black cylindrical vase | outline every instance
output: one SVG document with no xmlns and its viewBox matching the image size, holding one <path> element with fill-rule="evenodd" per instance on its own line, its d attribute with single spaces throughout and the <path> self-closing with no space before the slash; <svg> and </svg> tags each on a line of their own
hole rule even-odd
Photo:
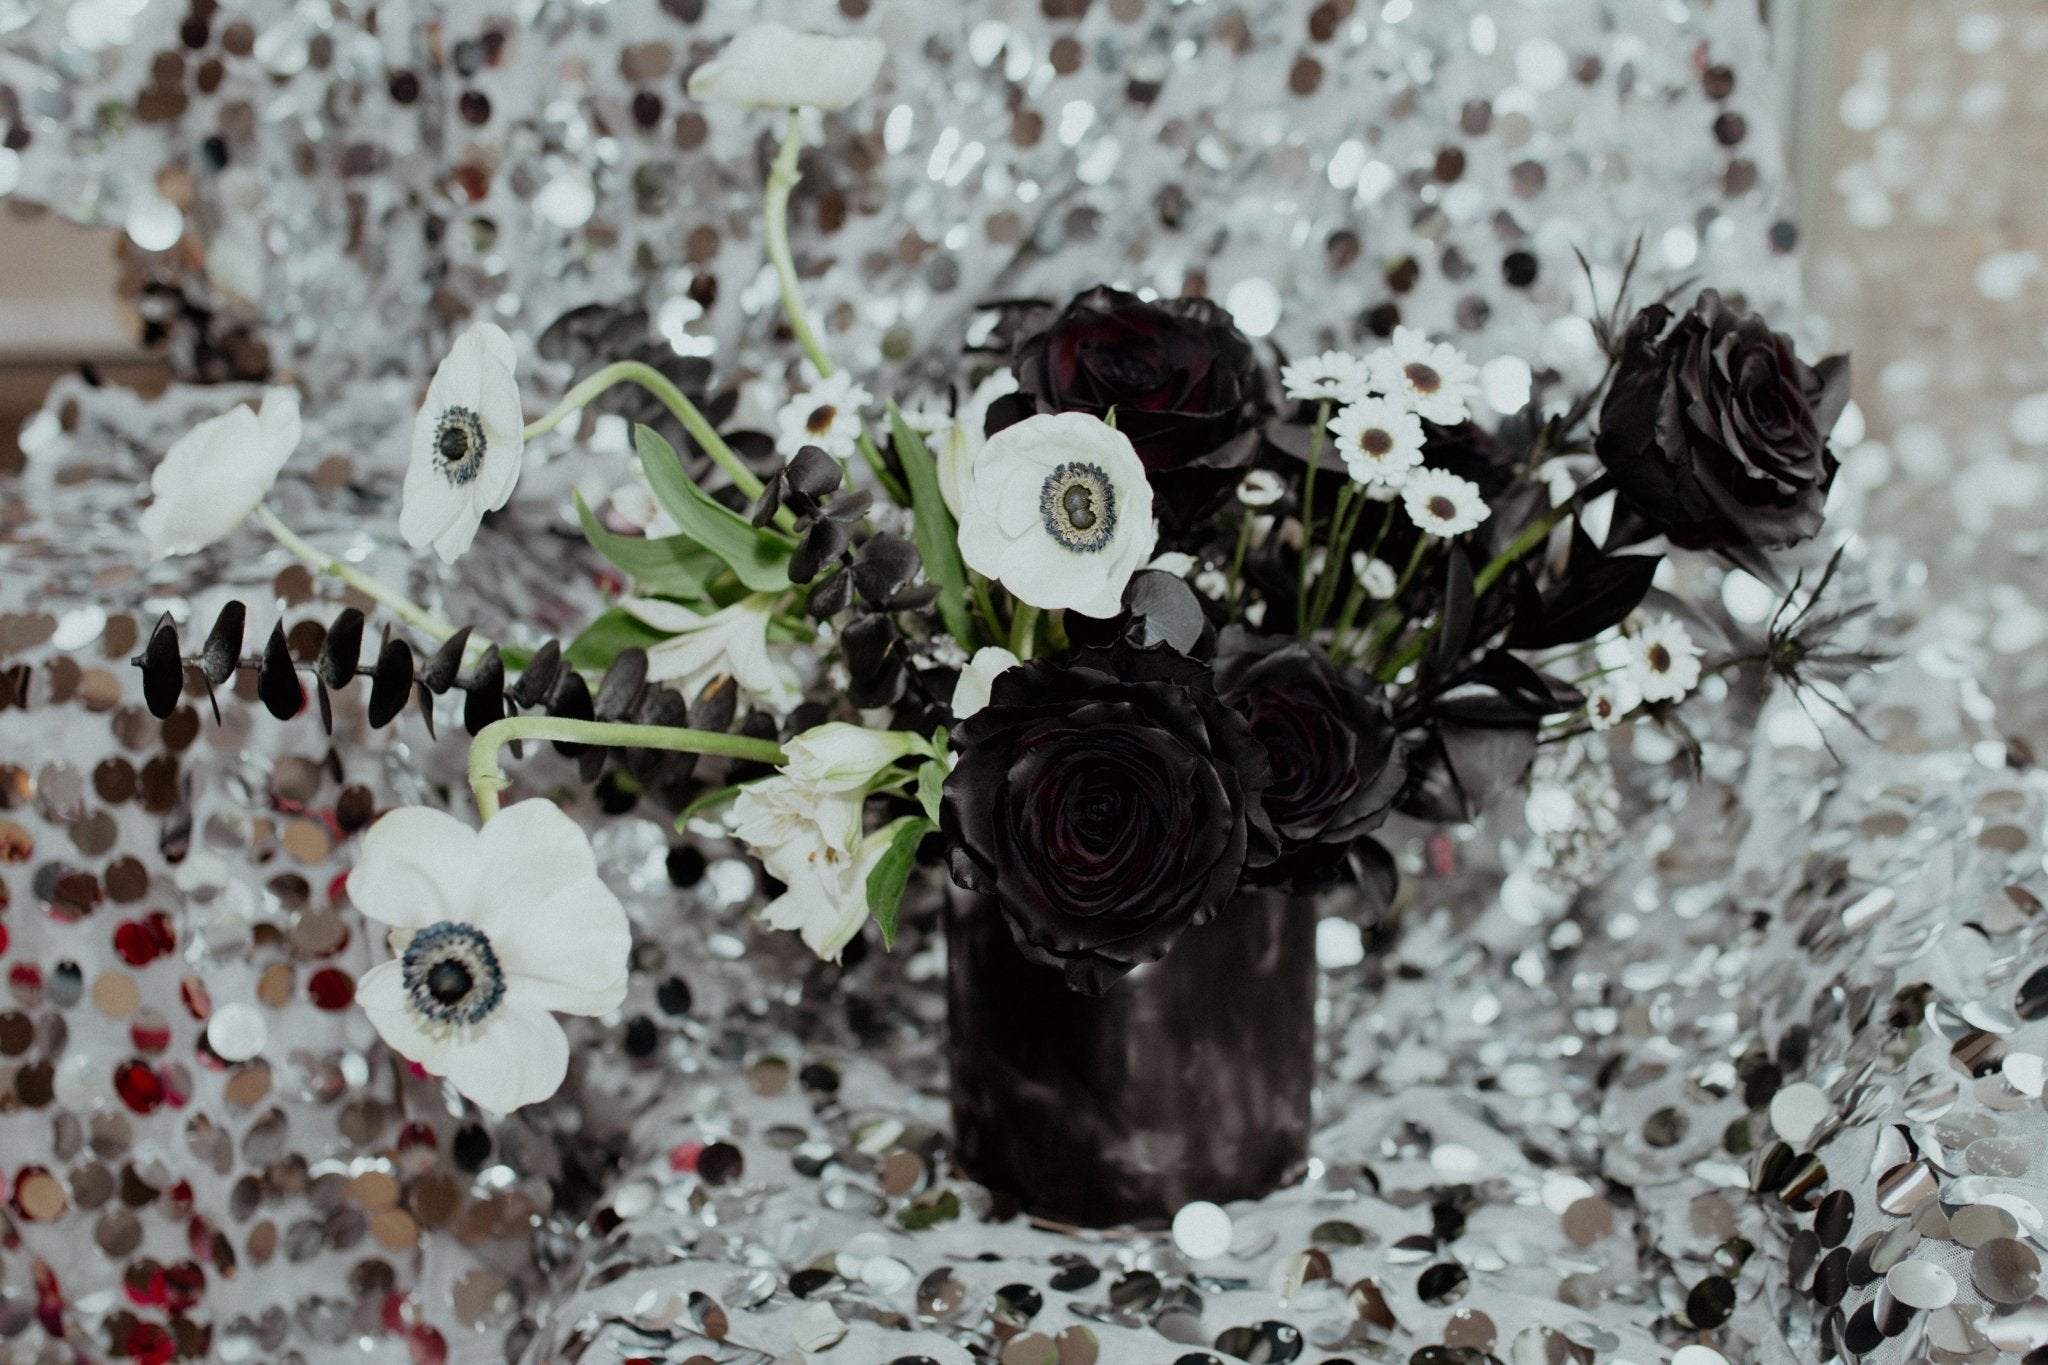
<svg viewBox="0 0 2048 1365">
<path fill-rule="evenodd" d="M 994 902 L 957 894 L 949 906 L 949 1045 L 956 1159 L 969 1177 L 1017 1199 L 1027 1214 L 1080 1227 L 1164 1223 L 1187 1201 L 1257 1198 L 1300 1178 L 1306 1166 L 1314 1065 L 1315 915 L 1309 902 L 1269 892 L 1238 895 L 1212 922 L 1185 933 L 1160 961 L 1136 968 L 1098 999 L 1070 991 L 1060 971 L 1026 961 Z"/>
</svg>

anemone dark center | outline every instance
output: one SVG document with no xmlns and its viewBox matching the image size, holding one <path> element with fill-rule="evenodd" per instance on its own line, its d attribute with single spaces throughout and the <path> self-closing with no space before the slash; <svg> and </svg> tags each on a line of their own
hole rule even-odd
<svg viewBox="0 0 2048 1365">
<path fill-rule="evenodd" d="M 1411 386 L 1419 393 L 1434 393 L 1441 389 L 1443 381 L 1439 372 L 1431 366 L 1418 362 L 1405 365 L 1404 372 Z"/>
<path fill-rule="evenodd" d="M 444 410 L 437 421 L 432 443 L 432 453 L 436 466 L 452 485 L 461 486 L 472 482 L 479 472 L 487 445 L 479 415 L 472 409 L 454 404 Z"/>
<path fill-rule="evenodd" d="M 1115 532 L 1117 512 L 1116 493 L 1106 472 L 1097 465 L 1070 461 L 1059 466 L 1045 478 L 1041 491 L 1041 517 L 1047 533 L 1064 548 L 1085 554 L 1106 548 Z"/>
<path fill-rule="evenodd" d="M 475 926 L 443 920 L 415 933 L 400 959 L 401 976 L 410 1005 L 430 1023 L 453 1027 L 480 1024 L 496 1010 L 504 998 L 504 975 L 489 938 Z"/>
</svg>

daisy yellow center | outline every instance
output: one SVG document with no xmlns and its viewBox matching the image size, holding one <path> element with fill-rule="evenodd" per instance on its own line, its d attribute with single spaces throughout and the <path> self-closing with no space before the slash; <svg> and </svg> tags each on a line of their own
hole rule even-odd
<svg viewBox="0 0 2048 1365">
<path fill-rule="evenodd" d="M 1116 529 L 1116 495 L 1107 473 L 1096 465 L 1071 461 L 1057 467 L 1042 483 L 1040 504 L 1042 518 L 1046 531 L 1064 548 L 1088 554 L 1107 547 Z"/>
<path fill-rule="evenodd" d="M 432 445 L 432 456 L 436 466 L 450 484 L 459 487 L 472 482 L 479 472 L 486 448 L 486 442 L 479 415 L 472 409 L 455 404 L 444 410 L 437 422 Z"/>
<path fill-rule="evenodd" d="M 1443 381 L 1441 375 L 1435 368 L 1420 362 L 1411 362 L 1404 367 L 1404 373 L 1411 387 L 1418 393 L 1430 394 L 1439 391 L 1442 387 Z"/>
<path fill-rule="evenodd" d="M 1672 657 L 1668 649 L 1660 643 L 1652 645 L 1647 653 L 1648 662 L 1653 671 L 1660 673 L 1668 672 L 1672 664 Z"/>
<path fill-rule="evenodd" d="M 823 436 L 831 430 L 836 420 L 837 412 L 836 406 L 827 404 L 813 410 L 806 422 L 806 429 L 810 434 Z"/>
<path fill-rule="evenodd" d="M 504 998 L 504 975 L 488 937 L 472 925 L 441 921 L 415 933 L 401 956 L 401 976 L 410 1005 L 432 1024 L 453 1027 L 480 1024 L 496 1010 Z"/>
<path fill-rule="evenodd" d="M 1427 506 L 1430 514 L 1440 520 L 1448 522 L 1456 518 L 1457 511 L 1456 504 L 1448 497 L 1440 494 L 1430 497 Z"/>
</svg>

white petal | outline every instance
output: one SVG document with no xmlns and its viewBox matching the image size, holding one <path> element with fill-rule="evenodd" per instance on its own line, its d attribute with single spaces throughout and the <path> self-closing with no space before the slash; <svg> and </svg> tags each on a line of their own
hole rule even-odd
<svg viewBox="0 0 2048 1365">
<path fill-rule="evenodd" d="M 364 836 L 362 853 L 347 880 L 349 898 L 363 914 L 398 929 L 419 929 L 441 921 L 466 917 L 470 885 L 475 879 L 477 835 L 471 827 L 446 812 L 426 807 L 403 807 L 381 816 Z"/>
<path fill-rule="evenodd" d="M 376 965 L 358 979 L 355 1000 L 390 1048 L 434 1074 L 446 1074 L 449 1046 L 447 1033 L 441 1029 L 428 1030 L 426 1018 L 413 1008 L 404 986 L 401 963 L 389 960 Z"/>
<path fill-rule="evenodd" d="M 453 564 L 470 547 L 480 527 L 483 509 L 472 501 L 466 510 L 433 539 L 432 545 L 437 555 L 444 563 Z"/>
<path fill-rule="evenodd" d="M 703 625 L 707 617 L 679 604 L 660 599 L 624 598 L 617 604 L 643 623 L 657 630 L 678 633 L 695 629 Z"/>
<path fill-rule="evenodd" d="M 488 510 L 505 507 L 520 476 L 523 461 L 524 419 L 517 386 L 511 368 L 492 364 L 485 368 L 480 396 L 479 418 L 487 439 L 484 466 L 479 475 L 479 501 Z"/>
<path fill-rule="evenodd" d="M 456 522 L 479 516 L 467 491 L 453 486 L 439 470 L 431 453 L 432 419 L 423 413 L 424 436 L 418 437 L 413 460 L 407 467 L 402 486 L 399 529 L 407 544 L 416 549 L 425 547 L 440 537 Z"/>
<path fill-rule="evenodd" d="M 691 75 L 688 90 L 692 98 L 712 100 L 745 108 L 783 108 L 807 106 L 825 110 L 841 109 L 860 97 L 873 83 L 888 49 L 879 39 L 863 37 L 844 38 L 796 31 L 778 23 L 759 23 L 739 32 L 718 56 Z"/>
<path fill-rule="evenodd" d="M 595 857 L 584 830 L 552 801 L 536 798 L 507 806 L 475 835 L 476 869 L 471 885 L 471 922 L 496 938 L 509 932 L 507 913 L 523 913 L 523 907 L 541 902 L 562 888 L 597 877 Z"/>
<path fill-rule="evenodd" d="M 625 999 L 629 983 L 631 933 L 626 913 L 617 896 L 595 875 L 559 889 L 540 901 L 522 903 L 512 933 L 492 932 L 492 945 L 509 980 L 516 979 L 518 990 L 538 1007 L 574 1015 L 601 1015 L 617 1008 Z"/>
<path fill-rule="evenodd" d="M 300 396 L 296 388 L 278 385 L 265 391 L 258 417 L 261 443 L 273 469 L 281 468 L 300 443 L 303 429 Z"/>
<path fill-rule="evenodd" d="M 567 1071 L 568 1043 L 562 1027 L 544 1008 L 525 1000 L 509 982 L 506 998 L 484 1024 L 457 1038 L 448 1049 L 446 1074 L 451 1083 L 480 1108 L 500 1115 L 547 1098 L 559 1089 Z"/>
<path fill-rule="evenodd" d="M 481 356 L 493 362 L 508 373 L 516 371 L 517 361 L 516 348 L 509 334 L 500 326 L 487 322 L 479 322 L 472 325 L 465 334 L 465 339 L 472 338 Z"/>
</svg>

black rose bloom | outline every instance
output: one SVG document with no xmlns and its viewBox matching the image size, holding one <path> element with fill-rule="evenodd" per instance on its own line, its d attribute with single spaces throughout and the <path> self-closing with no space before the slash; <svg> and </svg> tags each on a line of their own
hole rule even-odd
<svg viewBox="0 0 2048 1365">
<path fill-rule="evenodd" d="M 955 883 L 996 900 L 1026 958 L 1062 969 L 1073 989 L 1098 996 L 1133 967 L 1162 957 L 1184 931 L 1212 920 L 1236 891 L 1248 860 L 1271 857 L 1271 835 L 1259 801 L 1268 779 L 1264 753 L 1245 721 L 1210 690 L 1204 666 L 1162 649 L 1117 653 L 1086 651 L 1064 662 L 1033 661 L 998 677 L 989 704 L 953 732 L 961 760 L 945 783 L 942 815 Z"/>
<path fill-rule="evenodd" d="M 1737 315 L 1711 290 L 1674 326 L 1670 310 L 1659 304 L 1641 312 L 1628 329 L 1614 382 L 1603 406 L 1597 452 L 1625 501 L 1638 516 L 1685 548 L 1743 551 L 1787 547 L 1816 535 L 1837 465 L 1826 438 L 1849 397 L 1849 361 L 1839 355 L 1809 367 L 1796 356 L 1791 340 L 1754 315 Z"/>
<path fill-rule="evenodd" d="M 1262 802 L 1279 841 L 1280 857 L 1250 875 L 1252 880 L 1306 890 L 1334 877 L 1349 846 L 1382 823 L 1406 779 L 1405 757 L 1384 687 L 1354 668 L 1339 666 L 1317 647 L 1294 636 L 1258 636 L 1233 626 L 1222 634 L 1216 665 L 1217 685 L 1222 698 L 1244 717 L 1265 749 L 1273 777 Z"/>
<path fill-rule="evenodd" d="M 1266 406 L 1266 382 L 1252 345 L 1221 306 L 1203 298 L 1150 301 L 1100 285 L 1080 295 L 1047 323 L 1031 326 L 1016 347 L 1013 360 L 1022 393 L 1039 412 L 1081 411 L 1104 417 L 1114 408 L 1117 428 L 1129 438 L 1158 489 L 1169 496 L 1161 515 L 1171 516 L 1205 493 L 1226 489 L 1234 481 L 1221 472 L 1242 466 L 1256 450 Z"/>
</svg>

